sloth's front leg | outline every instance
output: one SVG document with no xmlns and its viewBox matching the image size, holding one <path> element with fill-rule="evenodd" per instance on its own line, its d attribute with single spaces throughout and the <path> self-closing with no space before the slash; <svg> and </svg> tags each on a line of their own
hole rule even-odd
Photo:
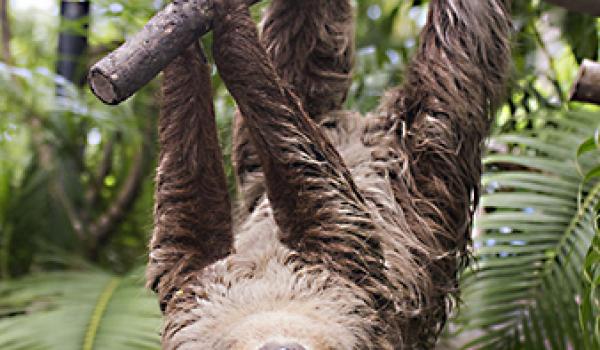
<svg viewBox="0 0 600 350">
<path fill-rule="evenodd" d="M 160 294 L 161 309 L 165 311 L 173 296 L 193 274 L 216 261 L 225 257 L 230 253 L 233 239 L 232 232 L 231 207 L 216 126 L 209 66 L 204 58 L 199 45 L 192 45 L 165 69 L 162 87 L 162 100 L 159 133 L 160 153 L 156 179 L 154 226 L 147 276 L 147 285 Z"/>
<path fill-rule="evenodd" d="M 301 101 L 278 76 L 259 38 L 255 23 L 251 19 L 247 6 L 241 0 L 218 1 L 214 32 L 214 57 L 221 76 L 231 94 L 235 99 L 248 126 L 250 136 L 259 156 L 265 175 L 265 182 L 268 198 L 281 234 L 282 241 L 300 254 L 303 260 L 323 264 L 327 268 L 343 275 L 353 283 L 363 283 L 367 289 L 369 283 L 385 279 L 381 245 L 374 232 L 377 228 L 362 196 L 341 157 L 332 145 L 306 113 Z"/>
</svg>

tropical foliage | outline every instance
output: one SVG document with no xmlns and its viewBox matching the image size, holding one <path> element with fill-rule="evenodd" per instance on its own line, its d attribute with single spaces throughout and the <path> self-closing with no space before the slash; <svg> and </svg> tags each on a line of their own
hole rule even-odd
<svg viewBox="0 0 600 350">
<path fill-rule="evenodd" d="M 5 350 L 28 349 L 60 349 L 71 350 L 114 349 L 157 349 L 160 326 L 160 318 L 154 297 L 140 287 L 142 274 L 138 272 L 122 277 L 114 276 L 99 270 L 92 269 L 84 272 L 57 272 L 36 275 L 14 282 L 8 283 L 0 287 L 0 293 L 3 297 L 0 306 L 0 316 L 5 316 L 5 320 L 0 322 L 0 344 Z"/>
<path fill-rule="evenodd" d="M 0 73 L 0 349 L 125 349 L 159 349 L 160 319 L 155 299 L 144 290 L 142 270 L 151 223 L 153 166 L 156 154 L 154 131 L 157 113 L 157 82 L 152 83 L 130 101 L 116 109 L 103 106 L 85 89 L 55 74 L 57 33 L 68 28 L 88 37 L 90 49 L 81 66 L 87 66 L 140 28 L 165 1 L 93 1 L 90 31 L 81 23 L 62 23 L 58 17 L 57 0 L 10 0 L 10 32 Z M 515 19 L 514 72 L 505 105 L 498 114 L 485 163 L 484 190 L 473 243 L 473 262 L 462 276 L 463 294 L 458 314 L 451 323 L 444 344 L 451 348 L 600 349 L 600 235 L 597 223 L 600 206 L 600 108 L 567 103 L 568 92 L 582 58 L 599 59 L 600 21 L 588 15 L 570 13 L 536 0 L 513 1 Z M 418 31 L 426 19 L 427 1 L 413 0 L 358 0 L 357 65 L 347 107 L 364 112 L 373 108 L 386 87 L 399 82 L 418 41 Z M 233 176 L 229 159 L 230 125 L 234 104 L 215 74 L 216 107 L 229 176 Z M 55 98 L 57 85 L 68 93 L 60 99 Z M 210 48 L 210 36 L 204 44 Z M 254 8 L 258 17 L 261 6 Z"/>
<path fill-rule="evenodd" d="M 583 306 L 582 298 L 593 304 L 594 297 L 590 287 L 582 284 L 586 259 L 593 259 L 593 253 L 588 253 L 597 231 L 598 206 L 600 202 L 600 182 L 597 177 L 599 154 L 594 136 L 585 142 L 592 132 L 590 126 L 598 125 L 597 113 L 575 112 L 558 113 L 542 113 L 532 116 L 543 125 L 534 130 L 498 135 L 494 140 L 499 151 L 489 155 L 485 160 L 488 171 L 483 180 L 486 191 L 481 200 L 481 214 L 476 223 L 477 232 L 474 245 L 476 261 L 463 275 L 463 289 L 464 305 L 456 322 L 466 330 L 478 330 L 483 335 L 470 342 L 468 346 L 504 349 L 535 349 L 539 348 L 566 349 L 570 345 L 577 349 L 594 349 L 600 339 L 594 336 L 592 320 L 592 308 Z M 589 271 L 590 282 L 593 273 Z M 588 268 L 594 266 L 589 261 Z"/>
</svg>

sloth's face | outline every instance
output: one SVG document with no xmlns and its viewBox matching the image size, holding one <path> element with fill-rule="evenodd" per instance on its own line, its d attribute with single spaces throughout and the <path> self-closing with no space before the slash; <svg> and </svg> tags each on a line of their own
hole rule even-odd
<svg viewBox="0 0 600 350">
<path fill-rule="evenodd" d="M 370 324 L 361 311 L 365 309 L 364 303 L 353 291 L 334 281 L 327 272 L 302 272 L 284 263 L 285 257 L 276 253 L 266 260 L 230 257 L 227 262 L 214 269 L 214 275 L 194 292 L 196 301 L 179 314 L 170 315 L 169 319 L 175 322 L 171 329 L 178 329 L 174 335 L 168 339 L 168 344 L 163 344 L 165 349 L 190 350 L 348 350 L 359 348 L 365 342 Z"/>
</svg>

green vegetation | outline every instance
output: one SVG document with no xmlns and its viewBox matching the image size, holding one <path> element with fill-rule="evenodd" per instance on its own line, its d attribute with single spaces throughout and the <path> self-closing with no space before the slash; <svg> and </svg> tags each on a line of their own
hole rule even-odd
<svg viewBox="0 0 600 350">
<path fill-rule="evenodd" d="M 124 38 L 138 30 L 163 2 L 147 0 L 124 1 L 94 0 L 89 33 L 79 23 L 61 24 L 57 11 L 30 10 L 12 0 L 10 54 L 0 65 L 0 349 L 159 349 L 160 318 L 155 297 L 143 289 L 143 267 L 152 220 L 153 170 L 156 156 L 157 82 L 153 82 L 121 107 L 108 107 L 95 100 L 86 88 L 80 88 L 55 75 L 58 33 L 67 27 L 89 36 L 90 49 L 83 63 L 86 67 L 118 45 Z M 568 92 L 583 58 L 599 60 L 600 21 L 588 15 L 570 13 L 537 0 L 514 1 L 515 26 L 514 73 L 504 107 L 498 112 L 489 153 L 484 162 L 486 169 L 480 213 L 474 233 L 473 263 L 464 271 L 460 309 L 447 331 L 442 346 L 500 349 L 600 349 L 600 233 L 597 222 L 600 209 L 600 107 L 567 103 Z M 418 32 L 425 19 L 428 1 L 372 0 L 358 2 L 358 52 L 355 80 L 346 107 L 364 112 L 374 107 L 385 88 L 402 81 L 403 72 L 418 41 Z M 233 102 L 215 74 L 216 108 L 233 193 L 233 177 L 228 153 Z M 57 84 L 68 91 L 67 98 L 55 98 Z M 210 36 L 204 42 L 210 48 Z"/>
</svg>

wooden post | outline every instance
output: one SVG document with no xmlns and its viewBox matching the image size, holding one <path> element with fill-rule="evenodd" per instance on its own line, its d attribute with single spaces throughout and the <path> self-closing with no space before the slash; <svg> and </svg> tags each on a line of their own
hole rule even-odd
<svg viewBox="0 0 600 350">
<path fill-rule="evenodd" d="M 150 20 L 143 29 L 119 48 L 101 60 L 92 67 L 88 77 L 91 88 L 95 95 L 106 104 L 115 105 L 124 101 L 153 79 L 175 58 L 195 41 L 212 29 L 213 13 L 213 0 L 174 0 Z M 251 5 L 261 0 L 244 0 Z"/>
<path fill-rule="evenodd" d="M 571 91 L 570 96 L 571 101 L 594 103 L 600 105 L 600 63 L 589 60 L 584 60 L 581 66 L 575 83 Z"/>
</svg>

